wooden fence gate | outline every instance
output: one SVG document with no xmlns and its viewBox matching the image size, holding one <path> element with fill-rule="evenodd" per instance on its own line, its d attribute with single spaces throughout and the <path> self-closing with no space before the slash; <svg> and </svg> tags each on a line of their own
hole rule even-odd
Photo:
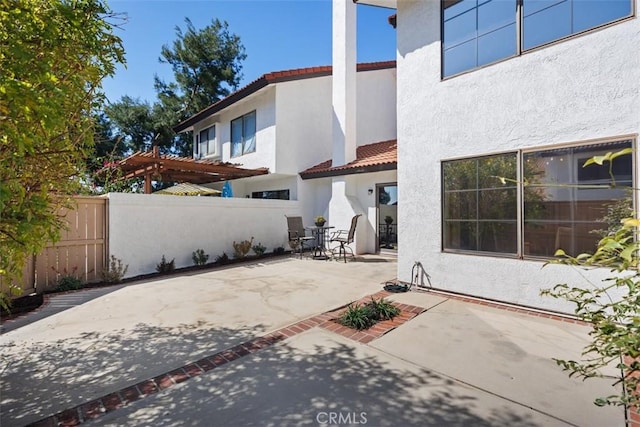
<svg viewBox="0 0 640 427">
<path fill-rule="evenodd" d="M 84 283 L 96 282 L 102 280 L 100 275 L 106 264 L 107 244 L 107 199 L 95 197 L 76 197 L 77 206 L 75 210 L 68 210 L 63 213 L 68 224 L 68 230 L 63 230 L 60 241 L 49 245 L 39 254 L 29 258 L 23 272 L 22 295 L 45 292 L 54 288 L 59 277 L 65 275 L 73 275 L 79 278 Z"/>
</svg>

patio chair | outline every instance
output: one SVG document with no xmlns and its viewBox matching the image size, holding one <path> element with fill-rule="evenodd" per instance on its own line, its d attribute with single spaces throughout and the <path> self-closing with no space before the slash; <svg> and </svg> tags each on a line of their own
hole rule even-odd
<svg viewBox="0 0 640 427">
<path fill-rule="evenodd" d="M 316 237 L 312 236 L 307 236 L 303 224 L 302 217 L 298 216 L 286 216 L 288 228 L 288 240 L 294 254 L 297 248 L 300 252 L 300 258 L 302 258 L 302 254 L 305 245 L 310 248 L 315 246 Z"/>
<path fill-rule="evenodd" d="M 338 252 L 338 260 L 342 254 L 345 264 L 346 262 L 346 254 L 347 248 L 351 253 L 352 257 L 356 258 L 352 249 L 348 245 L 354 241 L 354 237 L 358 219 L 362 214 L 358 214 L 353 216 L 351 221 L 351 225 L 349 230 L 339 230 L 333 233 L 330 239 L 330 243 L 334 242 L 339 243 Z"/>
</svg>

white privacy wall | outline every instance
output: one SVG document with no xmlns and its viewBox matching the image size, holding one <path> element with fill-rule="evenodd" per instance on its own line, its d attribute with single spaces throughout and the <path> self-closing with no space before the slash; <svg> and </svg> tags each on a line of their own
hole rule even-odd
<svg viewBox="0 0 640 427">
<path fill-rule="evenodd" d="M 399 278 L 409 282 L 413 263 L 419 260 L 430 275 L 434 286 L 460 292 L 522 304 L 569 312 L 569 307 L 539 294 L 540 289 L 562 282 L 587 284 L 579 271 L 559 266 L 543 267 L 543 262 L 483 256 L 442 253 L 441 248 L 441 160 L 453 158 L 626 135 L 637 135 L 640 129 L 640 20 L 633 19 L 443 81 L 440 77 L 440 2 L 398 2 L 398 126 L 399 158 L 398 183 L 400 191 L 399 218 Z M 596 279 L 608 275 L 607 271 L 599 270 L 591 273 Z"/>
<path fill-rule="evenodd" d="M 288 251 L 286 215 L 301 215 L 300 202 L 293 201 L 208 197 L 185 197 L 181 196 L 110 193 L 108 197 L 109 245 L 109 254 L 121 259 L 129 267 L 126 278 L 154 272 L 163 254 L 169 262 L 174 257 L 177 268 L 193 265 L 192 252 L 200 248 L 210 255 L 208 262 L 212 262 L 225 251 L 231 259 L 233 255 L 233 241 L 239 242 L 254 237 L 254 244 L 260 242 L 267 247 L 268 252 L 281 245 Z"/>
</svg>

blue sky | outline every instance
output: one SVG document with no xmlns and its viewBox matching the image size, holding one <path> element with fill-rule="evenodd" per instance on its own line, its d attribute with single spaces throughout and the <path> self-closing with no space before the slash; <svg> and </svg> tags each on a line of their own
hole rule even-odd
<svg viewBox="0 0 640 427">
<path fill-rule="evenodd" d="M 247 57 L 243 64 L 243 85 L 270 71 L 331 64 L 331 0 L 200 0 L 186 1 L 164 0 L 108 0 L 108 4 L 114 12 L 126 14 L 127 20 L 115 33 L 123 40 L 127 61 L 127 67 L 118 67 L 115 77 L 104 80 L 103 87 L 110 102 L 114 102 L 126 95 L 153 103 L 156 98 L 153 83 L 156 74 L 167 81 L 173 80 L 170 65 L 158 63 L 162 44 L 170 45 L 176 39 L 175 26 L 186 28 L 184 20 L 187 16 L 198 29 L 209 24 L 214 17 L 228 22 L 230 31 L 238 35 L 246 49 Z M 358 62 L 365 62 L 395 59 L 395 31 L 388 23 L 386 18 L 395 11 L 387 9 L 359 5 L 358 10 Z"/>
</svg>

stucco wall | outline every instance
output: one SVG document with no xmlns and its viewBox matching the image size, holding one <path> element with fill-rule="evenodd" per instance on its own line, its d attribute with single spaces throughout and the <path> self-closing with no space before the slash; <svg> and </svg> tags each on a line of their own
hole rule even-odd
<svg viewBox="0 0 640 427">
<path fill-rule="evenodd" d="M 129 266 L 127 277 L 154 272 L 164 253 L 167 261 L 175 258 L 176 267 L 192 266 L 192 252 L 200 248 L 210 255 L 210 263 L 225 251 L 232 258 L 233 252 L 233 241 L 239 242 L 254 237 L 254 244 L 260 242 L 270 251 L 279 245 L 288 250 L 285 215 L 301 215 L 300 205 L 297 201 L 262 200 L 235 198 L 219 198 L 110 193 L 108 207 L 109 237 L 109 254 L 113 254 Z"/>
<path fill-rule="evenodd" d="M 278 84 L 276 90 L 276 115 L 277 137 L 276 154 L 277 172 L 296 175 L 301 171 L 331 158 L 331 85 L 331 76 L 291 81 Z"/>
<path fill-rule="evenodd" d="M 276 171 L 276 165 L 275 149 L 276 133 L 275 88 L 271 87 L 234 104 L 233 108 L 229 108 L 216 115 L 219 126 L 217 137 L 222 149 L 222 161 L 241 165 L 246 168 L 268 167 L 270 171 Z M 231 143 L 231 121 L 254 110 L 256 111 L 256 151 L 240 156 L 230 157 Z"/>
<path fill-rule="evenodd" d="M 357 146 L 394 139 L 397 135 L 396 122 L 396 68 L 357 73 L 357 87 L 356 142 Z"/>
<path fill-rule="evenodd" d="M 440 79 L 440 20 L 439 2 L 408 1 L 398 3 L 398 122 L 399 160 L 398 182 L 400 190 L 399 229 L 399 278 L 408 282 L 414 261 L 420 261 L 431 276 L 433 285 L 445 289 L 528 305 L 568 311 L 569 307 L 549 298 L 539 296 L 539 289 L 561 282 L 586 283 L 580 272 L 558 266 L 542 268 L 543 262 L 471 255 L 443 253 L 441 249 L 441 159 L 576 142 L 640 132 L 640 20 L 633 19 L 535 51 L 444 81 Z M 598 270 L 588 274 L 597 281 L 607 275 L 607 271 Z"/>
</svg>

